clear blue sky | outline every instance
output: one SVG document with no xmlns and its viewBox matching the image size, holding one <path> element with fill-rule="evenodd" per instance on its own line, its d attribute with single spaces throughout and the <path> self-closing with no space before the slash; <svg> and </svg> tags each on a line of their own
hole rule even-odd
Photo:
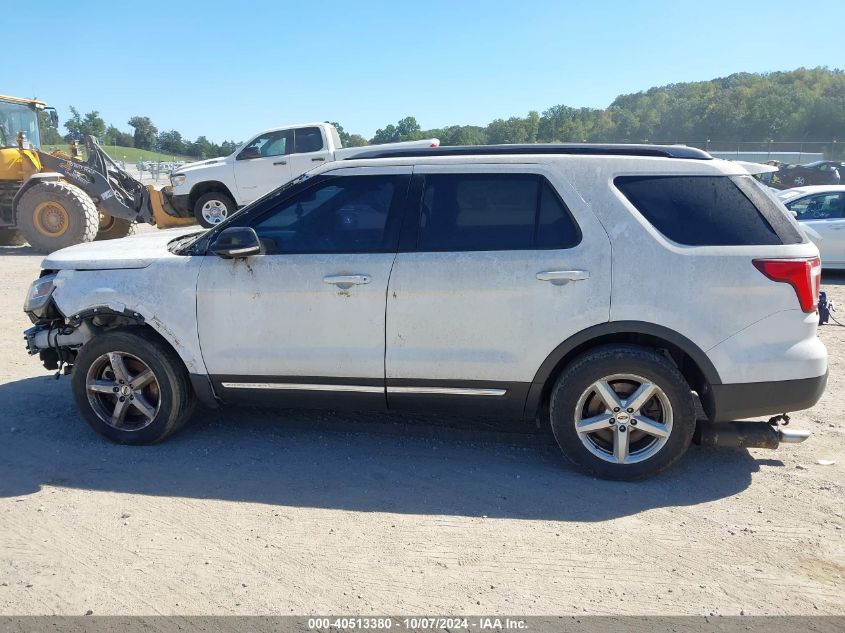
<svg viewBox="0 0 845 633">
<path fill-rule="evenodd" d="M 349 131 L 370 137 L 377 128 L 411 114 L 426 128 L 455 124 L 479 124 L 556 105 L 607 107 L 615 96 L 669 83 L 708 79 L 742 71 L 761 72 L 818 66 L 845 67 L 845 0 L 686 1 L 436 0 L 263 1 L 255 0 L 69 2 L 10 0 L 4 8 L 4 52 L 0 93 L 38 97 L 57 107 L 64 122 L 71 104 L 84 112 L 97 108 L 105 120 L 124 130 L 131 115 L 149 115 L 160 130 L 176 129 L 192 140 L 202 133 L 214 141 L 245 140 L 252 132 L 277 125 L 316 120 L 337 120 Z"/>
</svg>

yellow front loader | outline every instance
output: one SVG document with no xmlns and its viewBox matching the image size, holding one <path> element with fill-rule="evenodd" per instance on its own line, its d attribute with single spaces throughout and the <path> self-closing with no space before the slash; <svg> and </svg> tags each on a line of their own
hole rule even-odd
<svg viewBox="0 0 845 633">
<path fill-rule="evenodd" d="M 55 110 L 36 100 L 0 96 L 0 245 L 13 245 L 26 241 L 37 251 L 50 252 L 66 246 L 94 240 L 124 237 L 133 231 L 135 223 L 144 222 L 163 228 L 193 223 L 193 219 L 176 217 L 165 194 L 150 185 L 144 185 L 126 172 L 103 151 L 95 137 L 85 137 L 86 159 L 79 158 L 75 145 L 71 155 L 61 152 L 41 152 L 38 113 L 43 110 L 50 114 L 54 127 L 58 122 Z"/>
</svg>

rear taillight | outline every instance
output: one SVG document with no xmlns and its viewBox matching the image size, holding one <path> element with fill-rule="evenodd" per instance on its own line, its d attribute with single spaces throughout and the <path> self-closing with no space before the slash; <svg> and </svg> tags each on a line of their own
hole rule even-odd
<svg viewBox="0 0 845 633">
<path fill-rule="evenodd" d="M 795 289 L 801 308 L 805 312 L 810 313 L 816 310 L 820 287 L 821 266 L 820 259 L 818 257 L 809 259 L 755 259 L 752 264 L 772 281 L 788 283 Z"/>
</svg>

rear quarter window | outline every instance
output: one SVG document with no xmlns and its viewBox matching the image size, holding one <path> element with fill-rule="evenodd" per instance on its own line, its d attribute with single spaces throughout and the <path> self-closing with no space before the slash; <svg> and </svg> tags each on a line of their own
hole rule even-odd
<svg viewBox="0 0 845 633">
<path fill-rule="evenodd" d="M 614 181 L 615 185 L 631 203 L 655 228 L 672 241 L 690 246 L 733 245 L 777 245 L 802 242 L 802 237 L 785 216 L 783 210 L 772 200 L 757 189 L 750 177 L 712 176 L 649 176 L 619 176 Z"/>
</svg>

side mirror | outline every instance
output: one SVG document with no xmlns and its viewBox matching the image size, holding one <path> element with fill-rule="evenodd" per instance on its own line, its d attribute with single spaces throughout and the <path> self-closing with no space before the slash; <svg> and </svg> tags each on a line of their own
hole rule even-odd
<svg viewBox="0 0 845 633">
<path fill-rule="evenodd" d="M 230 227 L 223 230 L 215 239 L 209 247 L 209 251 L 213 254 L 224 259 L 245 258 L 250 256 L 262 254 L 262 247 L 258 237 L 254 229 L 250 227 Z"/>
<path fill-rule="evenodd" d="M 45 111 L 48 113 L 52 127 L 58 128 L 59 120 L 57 112 L 54 108 L 45 108 Z"/>
<path fill-rule="evenodd" d="M 259 149 L 254 147 L 248 147 L 243 150 L 240 153 L 237 157 L 237 160 L 245 160 L 258 158 L 262 157 L 261 153 Z"/>
</svg>

